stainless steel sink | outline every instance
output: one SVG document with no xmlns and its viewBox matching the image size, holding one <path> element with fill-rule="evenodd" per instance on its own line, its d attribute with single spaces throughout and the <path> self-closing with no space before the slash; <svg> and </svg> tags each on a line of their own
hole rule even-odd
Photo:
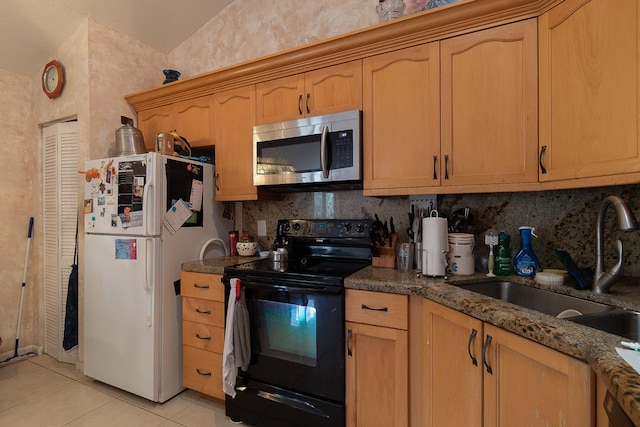
<svg viewBox="0 0 640 427">
<path fill-rule="evenodd" d="M 580 324 L 587 326 L 636 341 L 640 341 L 640 313 L 634 311 L 622 309 L 616 309 L 611 311 L 589 315 L 581 316 L 574 318 L 568 319 Z"/>
<path fill-rule="evenodd" d="M 599 313 L 610 311 L 615 309 L 615 307 L 600 303 L 527 286 L 512 282 L 506 281 L 491 281 L 466 284 L 456 284 L 458 287 L 543 313 L 554 316 L 558 316 L 573 320 L 576 316 Z"/>
</svg>

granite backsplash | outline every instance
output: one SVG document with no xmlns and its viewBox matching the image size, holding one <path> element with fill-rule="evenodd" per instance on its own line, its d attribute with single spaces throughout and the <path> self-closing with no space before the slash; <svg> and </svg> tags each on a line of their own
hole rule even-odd
<svg viewBox="0 0 640 427">
<path fill-rule="evenodd" d="M 596 217 L 602 200 L 609 195 L 618 195 L 626 201 L 636 217 L 640 219 L 640 185 L 635 185 L 618 186 L 554 191 L 441 195 L 436 198 L 440 216 L 451 218 L 453 213 L 460 208 L 469 208 L 470 218 L 466 231 L 476 235 L 476 256 L 480 258 L 488 254 L 488 248 L 484 243 L 484 233 L 491 228 L 508 233 L 512 236 L 511 249 L 514 256 L 519 247 L 518 226 L 527 225 L 535 227 L 538 238 L 533 238 L 533 248 L 541 263 L 543 268 L 562 268 L 554 253 L 555 248 L 568 251 L 579 267 L 594 267 Z M 335 192 L 319 192 L 285 193 L 280 201 L 259 201 L 243 202 L 243 232 L 257 235 L 257 220 L 266 220 L 268 236 L 256 238 L 262 248 L 268 248 L 275 238 L 277 220 L 295 218 L 373 218 L 375 213 L 383 221 L 393 218 L 401 242 L 409 240 L 407 230 L 409 223 L 410 198 L 406 196 L 390 197 L 364 197 L 361 191 L 339 191 Z M 618 258 L 614 243 L 616 238 L 622 240 L 624 247 L 624 276 L 640 277 L 640 232 L 623 233 L 616 230 L 614 209 L 607 209 L 605 228 L 605 263 L 608 269 Z"/>
</svg>

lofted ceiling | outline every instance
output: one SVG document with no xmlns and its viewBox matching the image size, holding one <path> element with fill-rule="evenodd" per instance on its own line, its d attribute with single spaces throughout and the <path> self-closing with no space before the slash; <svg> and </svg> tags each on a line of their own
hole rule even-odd
<svg viewBox="0 0 640 427">
<path fill-rule="evenodd" d="M 175 2 L 163 0 L 2 0 L 1 6 L 0 23 L 2 34 L 0 41 L 0 69 L 26 75 L 30 75 L 38 71 L 53 56 L 60 45 L 73 35 L 85 18 L 90 17 L 119 31 L 145 43 L 163 53 L 169 53 L 232 2 L 232 0 L 179 0 Z"/>
</svg>

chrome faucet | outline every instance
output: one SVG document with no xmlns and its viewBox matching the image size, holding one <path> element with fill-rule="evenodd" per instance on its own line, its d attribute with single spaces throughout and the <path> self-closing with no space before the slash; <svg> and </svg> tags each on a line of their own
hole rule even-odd
<svg viewBox="0 0 640 427">
<path fill-rule="evenodd" d="M 602 201 L 597 218 L 596 229 L 596 269 L 593 281 L 592 290 L 597 293 L 607 293 L 609 288 L 616 282 L 623 272 L 623 246 L 619 238 L 616 242 L 618 251 L 618 262 L 608 271 L 604 272 L 604 241 L 603 237 L 604 231 L 605 214 L 609 205 L 612 205 L 615 209 L 617 217 L 618 231 L 634 231 L 638 229 L 638 225 L 635 217 L 623 199 L 617 196 L 608 196 Z"/>
</svg>

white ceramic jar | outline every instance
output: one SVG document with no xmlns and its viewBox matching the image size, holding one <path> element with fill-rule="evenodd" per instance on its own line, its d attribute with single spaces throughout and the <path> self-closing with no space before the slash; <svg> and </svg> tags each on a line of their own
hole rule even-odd
<svg viewBox="0 0 640 427">
<path fill-rule="evenodd" d="M 463 233 L 448 233 L 449 251 L 449 270 L 452 275 L 473 275 L 475 271 L 475 258 L 473 251 L 475 242 L 473 234 Z"/>
</svg>

